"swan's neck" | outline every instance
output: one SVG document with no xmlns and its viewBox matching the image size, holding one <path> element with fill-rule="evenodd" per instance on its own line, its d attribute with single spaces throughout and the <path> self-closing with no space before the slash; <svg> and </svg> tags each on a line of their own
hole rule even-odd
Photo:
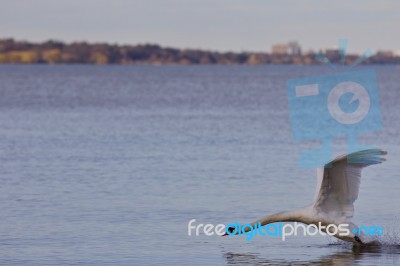
<svg viewBox="0 0 400 266">
<path fill-rule="evenodd" d="M 273 223 L 280 222 L 300 222 L 307 223 L 304 218 L 302 210 L 297 210 L 293 211 L 285 211 L 273 214 L 260 219 L 252 223 L 254 225 L 258 225 L 260 222 L 262 226 Z M 249 228 L 245 228 L 245 231 L 249 231 L 251 229 Z"/>
<path fill-rule="evenodd" d="M 301 217 L 298 212 L 299 211 L 284 211 L 282 212 L 276 213 L 265 217 L 257 221 L 257 222 L 261 222 L 262 227 L 263 226 L 271 223 L 280 222 L 297 222 L 301 221 Z"/>
</svg>

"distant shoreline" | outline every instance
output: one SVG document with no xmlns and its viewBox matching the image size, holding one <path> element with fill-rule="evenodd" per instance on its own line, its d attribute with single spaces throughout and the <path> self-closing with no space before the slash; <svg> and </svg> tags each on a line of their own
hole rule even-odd
<svg viewBox="0 0 400 266">
<path fill-rule="evenodd" d="M 316 53 L 312 52 L 300 55 L 280 54 L 276 54 L 260 52 L 218 52 L 194 49 L 182 49 L 163 47 L 155 44 L 121 45 L 102 43 L 92 43 L 82 42 L 66 43 L 59 41 L 50 40 L 42 43 L 36 43 L 24 41 L 17 41 L 13 39 L 0 39 L 0 64 L 89 64 L 102 65 L 106 64 L 119 65 L 230 65 L 314 65 L 322 63 L 316 59 Z M 396 56 L 379 52 L 374 55 L 363 62 L 363 64 L 400 64 L 400 56 Z M 338 50 L 333 50 L 326 54 L 332 63 L 337 63 L 341 62 L 341 57 Z M 346 56 L 346 64 L 353 64 L 359 57 L 359 55 L 350 54 Z"/>
</svg>

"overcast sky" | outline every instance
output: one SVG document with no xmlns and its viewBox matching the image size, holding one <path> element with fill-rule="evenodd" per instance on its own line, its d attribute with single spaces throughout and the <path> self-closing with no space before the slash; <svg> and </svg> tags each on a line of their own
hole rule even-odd
<svg viewBox="0 0 400 266">
<path fill-rule="evenodd" d="M 339 38 L 348 38 L 350 52 L 362 52 L 368 48 L 373 50 L 384 49 L 400 51 L 400 1 L 395 0 L 246 0 L 0 0 L 0 38 L 13 37 L 20 40 L 41 41 L 51 38 L 70 42 L 75 41 L 106 42 L 123 44 L 154 43 L 181 48 L 199 48 L 224 51 L 228 50 L 237 51 L 270 51 L 272 44 L 296 40 L 306 49 L 328 48 L 336 47 Z"/>
</svg>

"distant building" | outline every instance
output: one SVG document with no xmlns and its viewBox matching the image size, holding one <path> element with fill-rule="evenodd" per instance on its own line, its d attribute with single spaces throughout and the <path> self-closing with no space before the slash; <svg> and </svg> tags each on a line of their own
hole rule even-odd
<svg viewBox="0 0 400 266">
<path fill-rule="evenodd" d="M 325 49 L 325 56 L 327 56 L 329 58 L 340 57 L 340 50 L 338 49 L 327 48 L 329 49 Z"/>
<path fill-rule="evenodd" d="M 394 57 L 394 53 L 393 51 L 385 50 L 380 50 L 382 51 L 378 51 L 376 54 L 376 56 L 380 57 L 389 58 Z"/>
<path fill-rule="evenodd" d="M 287 55 L 289 50 L 289 48 L 287 44 L 276 44 L 272 46 L 272 54 L 277 55 Z"/>
<path fill-rule="evenodd" d="M 315 55 L 317 52 L 316 51 L 312 49 L 309 49 L 303 52 L 302 53 L 302 54 L 307 55 Z"/>
<path fill-rule="evenodd" d="M 302 54 L 300 45 L 297 42 L 293 41 L 286 44 L 276 44 L 272 46 L 272 54 L 277 55 L 287 55 L 289 54 L 295 56 L 299 56 Z"/>
<path fill-rule="evenodd" d="M 289 52 L 291 55 L 300 56 L 302 53 L 300 45 L 297 42 L 293 41 L 291 42 L 289 42 L 287 46 L 288 46 Z"/>
</svg>

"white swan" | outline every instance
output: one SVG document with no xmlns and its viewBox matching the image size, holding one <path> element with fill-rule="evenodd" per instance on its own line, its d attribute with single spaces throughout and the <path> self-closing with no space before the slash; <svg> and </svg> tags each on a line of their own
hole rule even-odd
<svg viewBox="0 0 400 266">
<path fill-rule="evenodd" d="M 313 224 L 318 226 L 319 221 L 324 226 L 331 224 L 338 226 L 341 224 L 349 224 L 350 235 L 342 236 L 338 234 L 334 236 L 345 241 L 352 242 L 357 245 L 378 243 L 376 237 L 365 236 L 365 234 L 357 235 L 351 231 L 359 228 L 350 221 L 353 216 L 354 210 L 353 204 L 358 196 L 362 168 L 385 161 L 382 155 L 388 154 L 384 151 L 376 149 L 369 149 L 337 157 L 331 162 L 325 165 L 323 169 L 318 169 L 317 191 L 313 203 L 309 206 L 297 210 L 281 212 L 267 216 L 252 223 L 255 227 L 259 222 L 263 225 L 278 222 L 300 222 L 306 224 Z M 243 228 L 245 232 L 251 231 L 251 228 Z M 227 228 L 231 232 L 235 228 Z"/>
</svg>

